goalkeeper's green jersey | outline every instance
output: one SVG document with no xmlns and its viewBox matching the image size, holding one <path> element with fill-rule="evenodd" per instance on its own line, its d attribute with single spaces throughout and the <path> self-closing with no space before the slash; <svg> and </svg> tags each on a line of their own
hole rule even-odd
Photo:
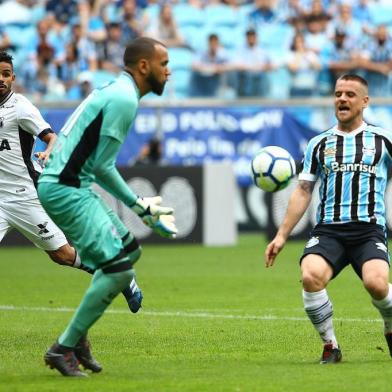
<svg viewBox="0 0 392 392">
<path fill-rule="evenodd" d="M 115 162 L 120 148 L 126 137 L 131 125 L 135 118 L 140 99 L 139 92 L 132 77 L 124 71 L 117 79 L 101 88 L 94 90 L 77 108 L 62 128 L 49 159 L 38 182 L 50 182 L 78 188 L 89 187 L 92 182 L 96 182 L 126 204 L 133 204 L 137 197 L 127 186 L 115 167 Z"/>
</svg>

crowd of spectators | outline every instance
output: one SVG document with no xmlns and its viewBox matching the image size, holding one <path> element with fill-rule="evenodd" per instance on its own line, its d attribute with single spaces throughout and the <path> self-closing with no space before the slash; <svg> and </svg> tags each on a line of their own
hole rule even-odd
<svg viewBox="0 0 392 392">
<path fill-rule="evenodd" d="M 392 2 L 388 0 L 180 0 L 173 1 L 139 0 L 0 0 L 0 50 L 8 50 L 14 57 L 17 89 L 32 98 L 46 100 L 80 100 L 94 88 L 111 79 L 121 70 L 123 49 L 127 41 L 138 36 L 147 35 L 163 41 L 169 47 L 172 75 L 164 98 L 210 97 L 230 98 L 253 97 L 280 99 L 329 95 L 337 77 L 346 72 L 358 72 L 368 79 L 372 96 L 392 97 Z"/>
</svg>

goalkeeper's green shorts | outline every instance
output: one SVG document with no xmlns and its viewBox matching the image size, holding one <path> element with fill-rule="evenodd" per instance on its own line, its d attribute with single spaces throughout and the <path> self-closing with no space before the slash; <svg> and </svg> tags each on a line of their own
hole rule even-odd
<svg viewBox="0 0 392 392">
<path fill-rule="evenodd" d="M 120 235 L 108 212 L 108 208 L 97 194 L 90 188 L 76 188 L 54 183 L 41 182 L 38 186 L 38 192 L 39 198 L 45 210 L 52 219 L 60 228 L 78 251 L 83 263 L 91 268 L 99 268 L 104 264 L 118 256 L 123 247 Z"/>
<path fill-rule="evenodd" d="M 119 234 L 121 238 L 125 237 L 129 232 L 128 228 L 127 228 L 117 215 L 105 202 L 102 198 L 99 198 L 104 209 L 107 214 L 116 228 L 118 233 Z M 133 238 L 133 236 L 130 232 L 131 238 Z"/>
</svg>

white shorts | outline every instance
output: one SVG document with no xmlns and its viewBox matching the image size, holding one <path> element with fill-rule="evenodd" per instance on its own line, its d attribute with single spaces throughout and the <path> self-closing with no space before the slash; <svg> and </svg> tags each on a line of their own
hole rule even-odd
<svg viewBox="0 0 392 392">
<path fill-rule="evenodd" d="M 4 202 L 0 202 L 0 242 L 9 231 L 15 229 L 21 233 L 37 247 L 46 251 L 53 251 L 58 249 L 62 246 L 67 244 L 68 242 L 63 233 L 50 218 L 41 205 L 38 199 L 31 200 Z"/>
</svg>

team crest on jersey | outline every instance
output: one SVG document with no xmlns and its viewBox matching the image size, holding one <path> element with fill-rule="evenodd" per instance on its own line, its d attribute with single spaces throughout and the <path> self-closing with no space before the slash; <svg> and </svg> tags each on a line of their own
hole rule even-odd
<svg viewBox="0 0 392 392">
<path fill-rule="evenodd" d="M 365 156 L 366 155 L 374 156 L 376 152 L 375 148 L 371 148 L 364 147 L 362 148 L 362 152 Z"/>
<path fill-rule="evenodd" d="M 113 235 L 117 237 L 121 237 L 120 236 L 116 227 L 114 226 L 112 226 L 111 229 Z"/>
<path fill-rule="evenodd" d="M 317 237 L 311 237 L 308 241 L 305 246 L 305 248 L 310 248 L 318 244 L 319 242 L 319 238 Z"/>
<path fill-rule="evenodd" d="M 324 155 L 325 157 L 330 156 L 335 156 L 336 152 L 336 148 L 332 147 L 331 147 L 324 149 Z"/>
</svg>

